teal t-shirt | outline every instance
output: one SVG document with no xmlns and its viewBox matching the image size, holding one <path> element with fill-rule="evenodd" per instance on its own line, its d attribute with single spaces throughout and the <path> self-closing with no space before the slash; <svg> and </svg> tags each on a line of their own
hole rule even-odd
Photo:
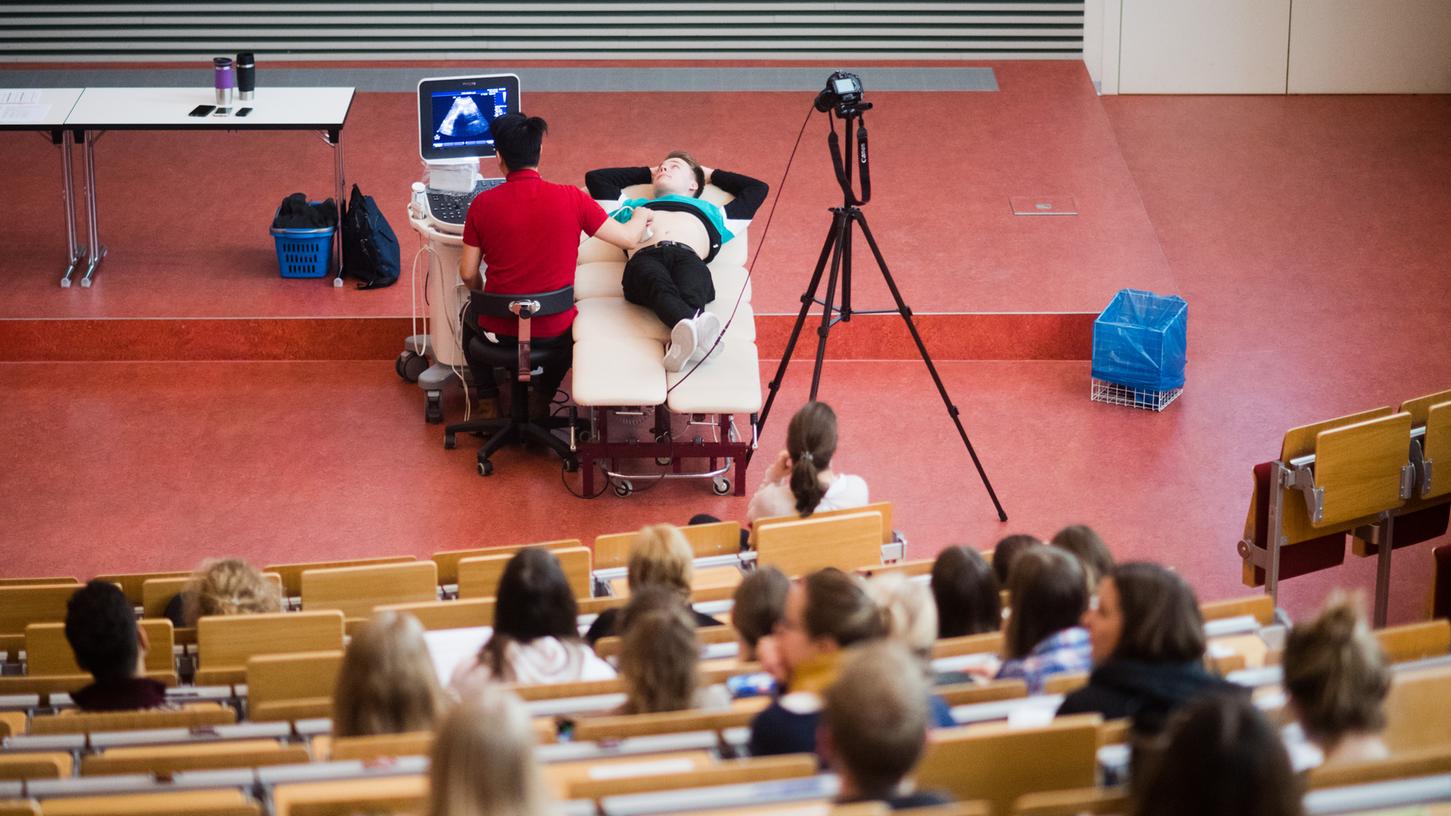
<svg viewBox="0 0 1451 816">
<path fill-rule="evenodd" d="M 624 200 L 620 207 L 610 213 L 611 217 L 622 223 L 628 222 L 636 207 L 651 205 L 660 202 L 666 202 L 673 205 L 685 205 L 697 211 L 707 219 L 719 234 L 721 243 L 729 242 L 735 235 L 726 227 L 721 209 L 713 203 L 696 198 L 677 194 L 667 194 L 654 199 L 638 198 Z M 678 206 L 670 208 L 678 210 Z"/>
</svg>

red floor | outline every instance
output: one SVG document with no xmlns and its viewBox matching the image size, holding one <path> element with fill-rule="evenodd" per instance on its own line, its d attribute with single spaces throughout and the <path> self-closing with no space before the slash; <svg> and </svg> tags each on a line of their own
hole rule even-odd
<svg viewBox="0 0 1451 816">
<path fill-rule="evenodd" d="M 1451 192 L 1451 97 L 1093 97 L 1079 66 L 1010 62 L 999 67 L 1000 95 L 884 95 L 872 127 L 880 177 L 919 179 L 912 191 L 883 190 L 870 215 L 899 276 L 931 294 L 909 298 L 922 311 L 942 309 L 1093 310 L 1125 284 L 1176 291 L 1190 301 L 1188 386 L 1182 400 L 1160 415 L 1091 404 L 1085 362 L 942 362 L 943 374 L 1012 520 L 1000 526 L 920 365 L 901 362 L 832 362 L 822 393 L 843 415 L 842 468 L 865 475 L 876 498 L 891 499 L 916 557 L 952 541 L 987 547 L 1001 534 L 1023 530 L 1045 535 L 1069 521 L 1098 526 L 1121 558 L 1152 557 L 1182 569 L 1205 599 L 1244 593 L 1236 554 L 1254 463 L 1274 456 L 1286 428 L 1451 387 L 1451 235 L 1444 218 Z M 619 531 L 703 511 L 738 518 L 745 500 L 716 499 L 700 484 L 665 484 L 629 499 L 578 500 L 565 493 L 554 464 L 521 453 L 501 456 L 489 482 L 472 475 L 470 451 L 442 451 L 439 430 L 421 423 L 419 391 L 395 378 L 386 362 L 0 365 L 0 426 L 12 429 L 0 480 L 3 574 L 187 567 L 205 555 L 236 553 L 262 562 L 441 548 Z M 92 291 L 55 289 L 46 262 L 60 250 L 35 240 L 40 198 L 0 217 L 4 315 L 245 314 L 256 307 L 319 314 L 406 313 L 406 288 L 367 294 L 277 281 L 249 229 L 228 234 L 211 269 L 175 261 L 123 270 L 123 257 L 173 257 L 176 236 L 139 234 Z M 782 272 L 814 257 L 827 188 L 822 156 L 804 152 L 786 187 L 781 213 L 763 252 L 756 302 L 789 304 L 800 284 Z M 673 133 L 685 141 L 706 117 L 760 118 L 754 147 L 697 135 L 712 150 L 784 159 L 801 100 L 761 94 L 717 110 L 709 94 L 681 100 L 699 107 Z M 1334 584 L 1370 589 L 1374 564 L 1356 561 L 1339 570 L 1286 582 L 1281 600 L 1294 614 L 1308 613 Z M 1395 553 L 1393 621 L 1421 616 L 1428 583 L 1429 546 Z M 992 213 L 1023 189 L 1074 194 L 1087 213 L 1079 219 L 1017 219 Z M 613 116 L 602 98 L 579 95 L 557 114 L 560 174 L 578 175 L 588 162 L 574 158 L 564 134 Z M 374 193 L 410 175 L 358 143 L 349 160 Z M 35 137 L 16 145 L 26 179 L 53 178 L 54 154 Z M 803 398 L 806 366 L 799 363 L 762 445 L 779 448 L 789 408 Z M 310 167 L 325 186 L 326 147 L 299 139 Z M 913 199 L 961 200 L 959 210 L 904 214 Z M 936 122 L 949 115 L 960 130 L 944 154 Z M 274 190 L 243 184 L 257 207 L 270 208 Z M 145 224 L 143 207 L 112 208 L 116 220 Z M 291 161 L 260 144 L 253 160 Z M 250 273 L 234 260 L 246 251 L 257 257 Z M 159 181 L 136 181 L 136 190 L 164 189 Z"/>
</svg>

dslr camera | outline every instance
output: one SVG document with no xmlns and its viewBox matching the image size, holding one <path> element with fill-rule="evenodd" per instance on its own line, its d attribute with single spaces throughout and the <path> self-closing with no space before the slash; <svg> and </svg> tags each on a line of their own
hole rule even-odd
<svg viewBox="0 0 1451 816">
<path fill-rule="evenodd" d="M 814 106 L 817 111 L 826 112 L 834 108 L 839 116 L 843 117 L 870 109 L 872 105 L 863 101 L 863 86 L 859 76 L 850 72 L 836 71 L 829 76 L 823 89 L 815 99 Z"/>
</svg>

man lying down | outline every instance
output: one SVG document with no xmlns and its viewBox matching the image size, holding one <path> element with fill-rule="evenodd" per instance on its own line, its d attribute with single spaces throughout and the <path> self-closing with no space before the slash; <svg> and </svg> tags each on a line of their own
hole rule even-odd
<svg viewBox="0 0 1451 816">
<path fill-rule="evenodd" d="M 747 176 L 703 167 L 687 153 L 678 151 L 670 153 L 658 167 L 599 168 L 586 174 L 586 186 L 591 197 L 598 200 L 619 200 L 625 187 L 641 184 L 653 184 L 653 196 L 624 200 L 611 217 L 626 222 L 637 208 L 647 211 L 650 225 L 644 241 L 631 255 L 624 268 L 623 287 L 625 300 L 650 309 L 672 330 L 663 365 L 670 371 L 680 371 L 713 347 L 723 328 L 720 319 L 703 308 L 716 297 L 708 264 L 716 257 L 722 245 L 734 237 L 726 226 L 725 219 L 750 219 L 765 199 L 769 185 Z M 735 198 L 723 208 L 698 198 L 706 185 L 712 183 Z"/>
</svg>

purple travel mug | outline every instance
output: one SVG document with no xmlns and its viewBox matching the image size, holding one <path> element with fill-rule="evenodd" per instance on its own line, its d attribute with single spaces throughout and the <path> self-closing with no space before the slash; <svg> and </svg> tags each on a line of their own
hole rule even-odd
<svg viewBox="0 0 1451 816">
<path fill-rule="evenodd" d="M 221 106 L 230 106 L 233 101 L 234 90 L 236 85 L 234 68 L 232 59 L 225 57 L 220 57 L 213 60 L 214 68 L 214 85 L 216 93 L 216 105 Z"/>
</svg>

